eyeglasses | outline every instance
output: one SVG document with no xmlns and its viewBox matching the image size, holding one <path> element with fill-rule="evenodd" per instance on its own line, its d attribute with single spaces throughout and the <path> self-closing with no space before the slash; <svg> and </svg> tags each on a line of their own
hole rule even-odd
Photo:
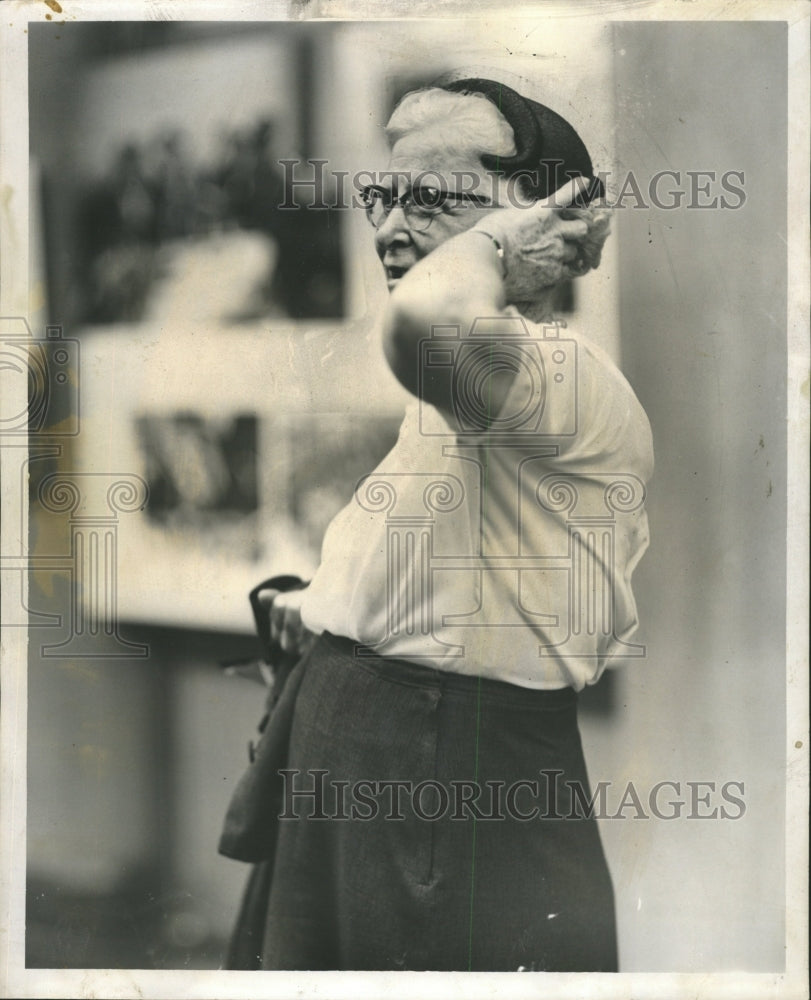
<svg viewBox="0 0 811 1000">
<path fill-rule="evenodd" d="M 415 186 L 399 196 L 386 188 L 376 185 L 369 185 L 362 190 L 361 195 L 367 217 L 372 226 L 376 229 L 380 227 L 396 205 L 402 208 L 407 224 L 412 231 L 422 232 L 427 230 L 436 216 L 447 213 L 454 209 L 477 207 L 493 207 L 492 202 L 485 198 L 474 194 L 452 192 L 428 185 Z"/>
</svg>

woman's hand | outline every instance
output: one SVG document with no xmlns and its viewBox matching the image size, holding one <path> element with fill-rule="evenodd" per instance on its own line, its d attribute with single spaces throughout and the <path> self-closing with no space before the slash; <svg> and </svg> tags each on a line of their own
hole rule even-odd
<svg viewBox="0 0 811 1000">
<path fill-rule="evenodd" d="M 597 266 L 611 215 L 605 208 L 575 208 L 570 205 L 587 182 L 577 177 L 549 199 L 521 207 L 491 209 L 472 227 L 440 243 L 403 276 L 390 295 L 382 332 L 384 353 L 394 375 L 406 389 L 447 413 L 454 412 L 455 395 L 446 379 L 423 378 L 421 346 L 437 326 L 457 327 L 466 334 L 479 318 L 496 316 L 512 304 L 524 315 L 538 322 L 551 315 L 554 307 L 554 286 Z M 494 238 L 505 251 L 500 264 L 491 241 L 480 238 L 482 233 Z"/>
<path fill-rule="evenodd" d="M 611 214 L 604 208 L 576 208 L 569 205 L 587 183 L 581 178 L 575 178 L 549 198 L 530 205 L 496 209 L 488 214 L 473 228 L 494 237 L 503 247 L 505 301 L 512 303 L 532 301 L 543 291 L 564 281 L 579 276 L 598 266 L 603 245 L 608 234 Z"/>
<path fill-rule="evenodd" d="M 270 589 L 260 592 L 258 599 L 261 606 L 266 609 L 270 623 L 270 642 L 278 644 L 283 651 L 299 657 L 310 651 L 317 637 L 304 626 L 301 617 L 301 606 L 306 591 L 301 589 L 282 592 Z"/>
</svg>

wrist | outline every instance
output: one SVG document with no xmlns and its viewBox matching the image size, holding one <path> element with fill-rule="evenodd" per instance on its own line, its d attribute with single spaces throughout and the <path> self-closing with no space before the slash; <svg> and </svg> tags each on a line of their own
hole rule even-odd
<svg viewBox="0 0 811 1000">
<path fill-rule="evenodd" d="M 491 232 L 485 225 L 478 224 L 468 232 L 483 237 L 489 240 L 499 264 L 500 272 L 502 279 L 506 278 L 507 273 L 504 244 L 500 236 Z"/>
</svg>

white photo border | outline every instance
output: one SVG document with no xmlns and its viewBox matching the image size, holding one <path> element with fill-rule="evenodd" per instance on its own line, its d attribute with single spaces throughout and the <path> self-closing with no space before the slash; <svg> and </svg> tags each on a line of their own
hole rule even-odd
<svg viewBox="0 0 811 1000">
<path fill-rule="evenodd" d="M 787 604 L 786 853 L 787 857 L 786 973 L 544 975 L 543 990 L 545 997 L 612 997 L 791 998 L 807 996 L 808 873 L 808 471 L 809 161 L 809 6 L 802 2 L 678 2 L 513 6 L 479 0 L 475 12 L 456 1 L 443 5 L 442 18 L 508 15 L 597 18 L 620 21 L 715 20 L 719 21 L 780 20 L 789 22 L 788 303 L 788 487 Z M 26 752 L 26 637 L 23 629 L 9 629 L 2 636 L 2 824 L 0 840 L 0 995 L 25 998 L 66 997 L 225 998 L 473 996 L 537 997 L 540 983 L 532 977 L 495 974 L 290 973 L 259 976 L 253 973 L 143 970 L 33 970 L 25 968 Z M 28 220 L 27 25 L 48 16 L 56 20 L 241 20 L 362 19 L 351 0 L 318 3 L 204 2 L 60 2 L 9 2 L 0 11 L 2 54 L 0 65 L 0 160 L 2 164 L 0 317 L 28 314 Z M 2 448 L 3 552 L 23 550 L 28 523 L 18 478 L 25 447 Z M 364 15 L 372 19 L 426 17 L 436 14 L 435 2 L 390 2 L 365 8 Z M 4 407 L 24 409 L 25 400 L 7 398 Z M 15 596 L 3 594 L 4 607 Z"/>
</svg>

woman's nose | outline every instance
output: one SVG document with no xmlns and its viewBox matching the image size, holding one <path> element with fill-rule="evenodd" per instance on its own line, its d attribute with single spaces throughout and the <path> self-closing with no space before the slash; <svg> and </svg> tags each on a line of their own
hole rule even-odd
<svg viewBox="0 0 811 1000">
<path fill-rule="evenodd" d="M 411 239 L 411 234 L 402 205 L 395 204 L 375 232 L 375 244 L 381 256 L 388 249 L 394 246 L 407 244 Z"/>
</svg>

